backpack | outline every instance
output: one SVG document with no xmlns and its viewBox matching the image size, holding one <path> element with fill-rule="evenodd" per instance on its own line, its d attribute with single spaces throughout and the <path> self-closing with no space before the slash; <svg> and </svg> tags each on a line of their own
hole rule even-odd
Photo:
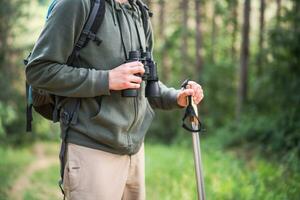
<svg viewBox="0 0 300 200">
<path fill-rule="evenodd" d="M 69 98 L 56 96 L 48 93 L 43 90 L 35 88 L 30 85 L 26 82 L 26 97 L 27 101 L 26 110 L 26 131 L 31 133 L 32 129 L 32 123 L 33 119 L 32 112 L 32 107 L 39 114 L 43 117 L 54 122 L 58 122 L 60 120 L 58 103 L 65 99 L 69 99 L 69 109 L 68 109 L 71 113 L 66 114 L 68 115 L 66 120 L 70 120 L 70 117 L 72 117 L 75 108 L 78 107 L 78 99 L 74 98 Z M 96 37 L 97 32 L 102 24 L 105 14 L 105 0 L 91 0 L 91 7 L 89 16 L 86 22 L 78 40 L 74 47 L 72 52 L 68 59 L 66 64 L 71 66 L 73 62 L 80 55 L 80 50 L 86 46 L 91 41 L 95 42 L 100 45 L 101 41 Z M 143 4 L 140 0 L 137 0 L 137 4 L 140 8 L 143 25 L 144 30 L 147 30 L 148 24 L 148 18 L 153 15 L 150 11 L 147 6 Z M 48 11 L 47 18 L 57 2 L 54 0 L 50 6 Z M 24 60 L 24 65 L 27 66 L 30 55 Z M 107 2 L 111 4 L 108 0 Z"/>
</svg>

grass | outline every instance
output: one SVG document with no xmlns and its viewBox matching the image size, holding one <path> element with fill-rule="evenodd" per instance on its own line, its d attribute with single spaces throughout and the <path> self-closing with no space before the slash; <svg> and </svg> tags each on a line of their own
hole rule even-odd
<svg viewBox="0 0 300 200">
<path fill-rule="evenodd" d="M 300 195 L 300 174 L 295 172 L 291 172 L 283 165 L 265 160 L 259 156 L 255 156 L 247 160 L 244 158 L 240 158 L 236 152 L 227 152 L 222 149 L 217 148 L 218 144 L 214 146 L 214 141 L 205 140 L 202 152 L 204 167 L 207 199 L 238 200 L 250 200 L 254 199 L 267 200 L 298 200 Z M 148 157 L 146 161 L 147 167 L 148 199 L 196 199 L 196 190 L 194 174 L 194 167 L 192 157 L 192 147 L 188 149 L 175 146 L 168 147 L 157 145 L 147 146 L 147 151 Z"/>
<path fill-rule="evenodd" d="M 0 200 L 4 200 L 8 199 L 8 192 L 11 187 L 13 184 L 15 179 L 21 174 L 23 170 L 28 164 L 34 160 L 34 158 L 30 150 L 25 148 L 19 149 L 18 150 L 7 147 L 0 147 L 0 196 Z"/>
<path fill-rule="evenodd" d="M 54 165 L 52 166 L 51 166 L 46 170 L 36 172 L 32 177 L 30 177 L 31 184 L 32 186 L 27 189 L 24 193 L 24 200 L 51 200 L 62 199 L 62 194 L 61 196 L 60 190 L 58 186 L 59 174 L 59 165 Z"/>
<path fill-rule="evenodd" d="M 267 160 L 254 151 L 250 153 L 240 149 L 224 150 L 217 139 L 209 138 L 202 141 L 202 154 L 204 166 L 207 199 L 214 200 L 257 200 L 298 200 L 300 195 L 300 173 L 290 170 L 282 163 Z M 193 158 L 192 147 L 176 145 L 167 146 L 156 144 L 146 144 L 146 171 L 147 199 L 154 200 L 185 200 L 196 199 L 196 191 Z M 38 171 L 29 177 L 31 184 L 25 190 L 23 195 L 25 200 L 50 200 L 61 199 L 60 192 L 57 183 L 59 176 L 59 166 L 55 164 L 44 170 Z M 22 166 L 30 160 L 23 157 L 30 157 L 27 151 L 21 151 L 13 152 L 13 150 L 5 151 L 1 150 L 0 154 L 6 159 L 1 163 L 8 167 L 5 171 L 1 165 L 1 186 L 3 185 L 3 180 L 7 180 L 11 184 L 11 180 L 10 172 L 14 171 L 14 175 L 18 170 L 13 166 Z M 46 145 L 46 156 L 54 156 L 57 152 L 58 144 L 53 143 Z M 2 192 L 10 184 L 5 184 L 3 188 L 1 187 Z"/>
</svg>

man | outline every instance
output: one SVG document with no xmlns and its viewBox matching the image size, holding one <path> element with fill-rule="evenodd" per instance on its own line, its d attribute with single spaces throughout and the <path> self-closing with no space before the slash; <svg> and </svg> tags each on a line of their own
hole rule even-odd
<svg viewBox="0 0 300 200">
<path fill-rule="evenodd" d="M 163 109 L 183 108 L 187 104 L 186 97 L 192 95 L 196 105 L 203 99 L 203 92 L 200 85 L 192 81 L 189 82 L 188 89 L 182 90 L 177 90 L 170 88 L 159 82 L 161 94 L 159 98 L 145 98 L 145 84 L 137 74 L 143 74 L 145 70 L 142 63 L 138 62 L 123 63 L 128 57 L 128 51 L 153 49 L 152 28 L 149 20 L 147 30 L 144 30 L 140 12 L 135 0 L 128 2 L 124 0 L 100 0 L 105 3 L 106 11 L 103 22 L 97 34 L 101 45 L 91 42 L 80 52 L 80 56 L 73 62 L 72 66 L 65 65 L 89 15 L 91 7 L 90 0 L 58 0 L 50 14 L 43 30 L 34 48 L 26 69 L 27 81 L 34 87 L 58 96 L 81 99 L 75 122 L 66 129 L 65 124 L 61 122 L 62 131 L 67 130 L 67 148 L 63 184 L 66 197 L 72 200 L 116 200 L 120 199 L 139 200 L 145 199 L 144 166 L 144 149 L 143 145 L 144 137 L 154 116 L 152 108 Z M 127 89 L 139 89 L 138 98 L 122 97 L 121 91 Z"/>
</svg>

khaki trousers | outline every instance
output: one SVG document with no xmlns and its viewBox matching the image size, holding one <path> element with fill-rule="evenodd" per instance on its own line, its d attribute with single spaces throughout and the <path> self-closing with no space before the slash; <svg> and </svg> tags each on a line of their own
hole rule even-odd
<svg viewBox="0 0 300 200">
<path fill-rule="evenodd" d="M 118 155 L 69 143 L 67 147 L 65 171 L 64 174 L 64 188 L 67 200 L 73 200 L 144 200 L 145 198 L 144 151 L 144 144 L 137 154 L 131 156 L 127 155 Z"/>
</svg>

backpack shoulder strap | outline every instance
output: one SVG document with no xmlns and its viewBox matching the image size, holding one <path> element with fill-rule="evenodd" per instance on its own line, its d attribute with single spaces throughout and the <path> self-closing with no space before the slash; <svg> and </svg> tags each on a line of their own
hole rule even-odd
<svg viewBox="0 0 300 200">
<path fill-rule="evenodd" d="M 98 38 L 97 40 L 96 34 L 102 23 L 104 18 L 105 12 L 105 0 L 90 0 L 91 2 L 91 7 L 90 11 L 89 16 L 79 37 L 79 39 L 73 49 L 72 53 L 69 57 L 67 63 L 69 65 L 71 65 L 76 57 L 78 57 L 79 53 L 79 51 L 87 45 L 90 40 L 94 41 L 100 44 L 101 42 Z M 30 132 L 32 128 L 31 124 L 33 119 L 32 118 L 32 109 L 33 105 L 32 94 L 32 88 L 26 81 L 26 96 L 27 104 L 26 109 L 27 107 L 26 114 L 26 132 Z M 56 0 L 53 0 L 48 10 L 47 17 L 48 18 L 57 2 Z M 57 110 L 57 105 L 54 106 L 53 115 L 53 120 L 54 122 L 58 121 Z M 25 67 L 28 63 L 28 60 L 31 54 L 24 60 Z"/>
<path fill-rule="evenodd" d="M 91 0 L 91 8 L 89 16 L 87 20 L 76 44 L 72 52 L 72 53 L 68 59 L 67 64 L 71 65 L 76 57 L 78 57 L 79 53 L 79 51 L 87 45 L 90 40 L 91 40 L 97 43 L 97 45 L 100 45 L 102 41 L 98 39 L 96 35 L 103 21 L 105 14 L 105 0 Z"/>
</svg>

